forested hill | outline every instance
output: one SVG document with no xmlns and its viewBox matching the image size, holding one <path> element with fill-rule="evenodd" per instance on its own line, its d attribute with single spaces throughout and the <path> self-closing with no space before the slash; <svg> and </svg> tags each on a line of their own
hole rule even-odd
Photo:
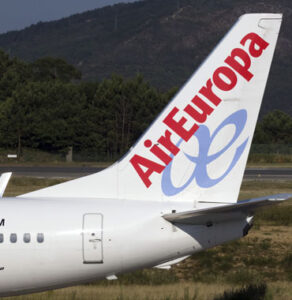
<svg viewBox="0 0 292 300">
<path fill-rule="evenodd" d="M 292 114 L 291 96 L 292 92 L 292 0 L 267 0 L 263 1 L 243 0 L 146 0 L 128 4 L 121 4 L 91 11 L 57 21 L 45 23 L 39 23 L 21 31 L 8 33 L 0 36 L 0 46 L 6 51 L 23 59 L 31 61 L 44 56 L 51 56 L 64 58 L 82 71 L 83 79 L 103 79 L 113 73 L 117 73 L 130 78 L 139 72 L 148 80 L 157 87 L 164 90 L 183 84 L 242 13 L 263 12 L 284 13 L 284 20 L 261 114 L 276 108 Z"/>
</svg>

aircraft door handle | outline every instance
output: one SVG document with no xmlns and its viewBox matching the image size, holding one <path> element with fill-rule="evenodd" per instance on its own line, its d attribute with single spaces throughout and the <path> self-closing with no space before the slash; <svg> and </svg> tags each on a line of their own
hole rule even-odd
<svg viewBox="0 0 292 300">
<path fill-rule="evenodd" d="M 97 239 L 90 239 L 89 242 L 93 242 L 100 241 L 101 243 L 101 239 L 95 238 Z"/>
</svg>

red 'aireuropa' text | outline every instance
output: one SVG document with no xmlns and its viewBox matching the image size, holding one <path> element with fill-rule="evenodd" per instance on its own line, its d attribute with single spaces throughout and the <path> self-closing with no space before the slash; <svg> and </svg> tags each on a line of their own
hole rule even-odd
<svg viewBox="0 0 292 300">
<path fill-rule="evenodd" d="M 241 48 L 234 48 L 229 55 L 224 61 L 226 65 L 218 67 L 213 73 L 212 77 L 208 79 L 205 85 L 201 87 L 197 95 L 193 97 L 183 110 L 190 118 L 182 117 L 176 122 L 175 117 L 181 111 L 175 105 L 162 122 L 168 127 L 153 145 L 152 141 L 148 139 L 144 141 L 144 146 L 149 149 L 154 156 L 159 159 L 160 163 L 154 161 L 136 154 L 129 160 L 147 188 L 152 184 L 150 177 L 154 172 L 160 174 L 165 168 L 179 152 L 180 148 L 173 143 L 171 139 L 172 134 L 174 133 L 187 142 L 199 128 L 198 124 L 203 124 L 221 102 L 222 100 L 217 96 L 213 90 L 214 85 L 219 89 L 227 92 L 233 89 L 237 83 L 239 75 L 249 82 L 254 77 L 250 71 L 251 63 L 251 57 L 257 58 L 260 57 L 269 44 L 256 33 L 249 33 L 241 40 L 240 44 L 244 47 L 249 40 L 248 52 Z M 201 98 L 204 96 L 210 103 Z M 188 129 L 184 126 L 188 123 Z M 159 147 L 161 144 L 163 148 Z"/>
</svg>

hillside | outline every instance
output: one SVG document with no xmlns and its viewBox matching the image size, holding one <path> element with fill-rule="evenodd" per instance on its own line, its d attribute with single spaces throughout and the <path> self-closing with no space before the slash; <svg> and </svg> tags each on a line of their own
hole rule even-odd
<svg viewBox="0 0 292 300">
<path fill-rule="evenodd" d="M 154 85 L 163 90 L 183 84 L 190 75 L 198 66 L 237 19 L 241 14 L 253 12 L 284 12 L 284 20 L 266 93 L 261 114 L 276 108 L 292 114 L 292 109 L 290 97 L 292 90 L 291 80 L 292 76 L 292 17 L 292 3 L 288 0 L 270 0 L 258 2 L 250 0 L 145 0 L 129 4 L 121 4 L 91 11 L 57 21 L 45 23 L 39 23 L 21 31 L 11 32 L 0 36 L 0 47 L 12 54 L 26 60 L 31 61 L 44 56 L 52 56 L 64 58 L 82 71 L 84 80 L 104 79 L 114 72 L 130 78 L 139 72 Z"/>
</svg>

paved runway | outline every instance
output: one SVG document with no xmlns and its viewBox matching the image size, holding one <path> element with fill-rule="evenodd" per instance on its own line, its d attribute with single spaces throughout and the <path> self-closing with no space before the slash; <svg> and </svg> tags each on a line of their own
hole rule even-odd
<svg viewBox="0 0 292 300">
<path fill-rule="evenodd" d="M 248 180 L 249 179 L 258 179 L 277 180 L 292 180 L 292 168 L 247 168 L 245 171 L 244 175 L 244 179 Z"/>
<path fill-rule="evenodd" d="M 84 176 L 98 172 L 104 168 L 94 167 L 88 167 L 76 166 L 72 167 L 58 166 L 49 166 L 51 167 L 43 166 L 39 167 L 33 166 L 0 166 L 0 173 L 9 172 L 13 172 L 13 176 L 23 176 L 45 178 L 76 178 Z M 244 175 L 245 180 L 257 179 L 278 180 L 292 180 L 292 168 L 247 168 Z"/>
</svg>

